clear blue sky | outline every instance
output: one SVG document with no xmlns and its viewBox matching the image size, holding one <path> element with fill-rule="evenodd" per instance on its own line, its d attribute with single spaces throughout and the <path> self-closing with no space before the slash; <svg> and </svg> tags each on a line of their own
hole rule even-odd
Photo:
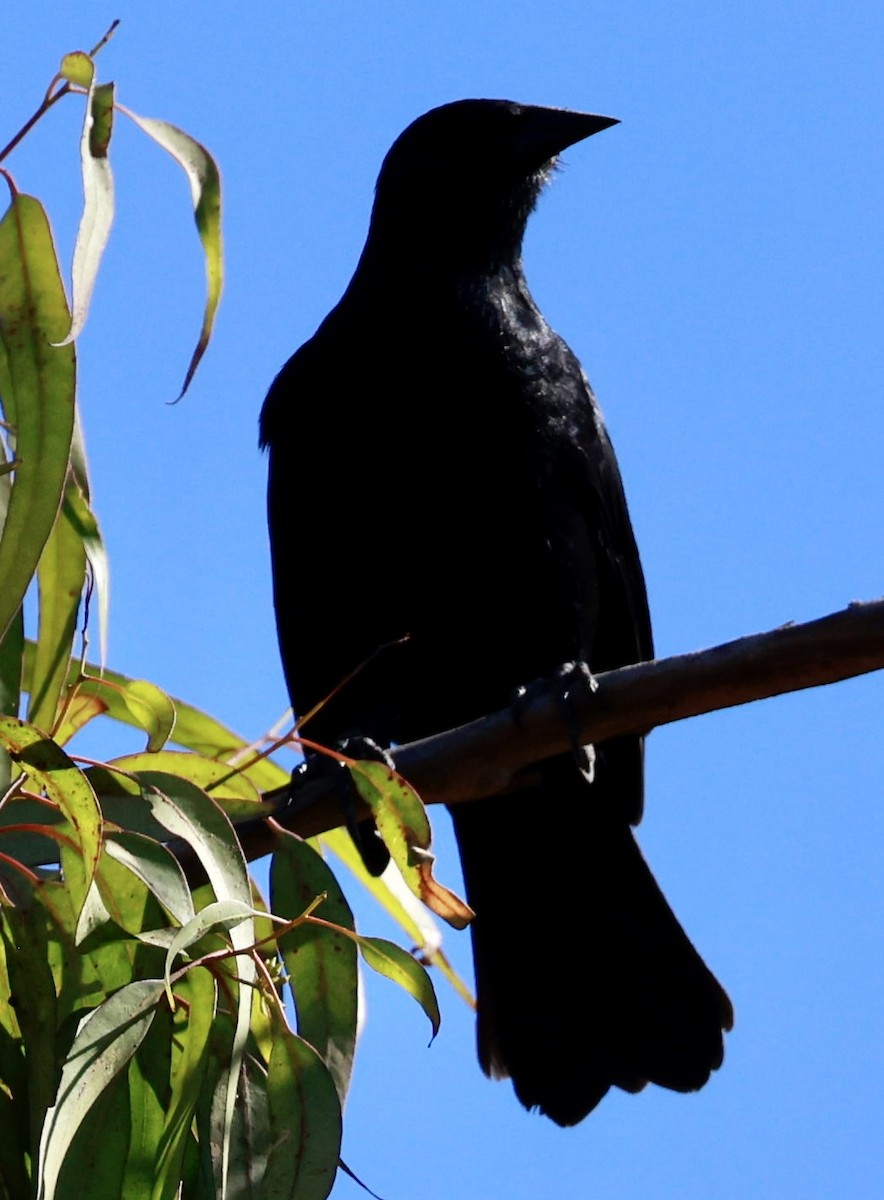
<svg viewBox="0 0 884 1200">
<path fill-rule="evenodd" d="M 80 341 L 81 395 L 97 501 L 113 563 L 110 664 L 192 700 L 249 736 L 266 729 L 286 705 L 272 618 L 256 414 L 271 376 L 341 294 L 362 244 L 378 162 L 400 128 L 428 107 L 462 96 L 498 96 L 615 114 L 623 124 L 572 150 L 531 225 L 525 261 L 538 301 L 584 363 L 602 402 L 618 450 L 649 582 L 659 653 L 677 653 L 824 613 L 884 592 L 884 231 L 884 9 L 878 4 L 589 0 L 266 4 L 80 2 L 6 6 L 3 133 L 10 134 L 33 109 L 64 51 L 91 46 L 116 15 L 124 22 L 99 64 L 132 109 L 178 123 L 210 146 L 225 172 L 228 282 L 214 342 L 189 396 L 176 408 L 164 403 L 175 396 L 198 328 L 203 278 L 183 180 L 173 163 L 122 119 L 113 148 L 119 215 L 88 328 Z M 723 1069 L 698 1096 L 612 1094 L 583 1126 L 567 1132 L 519 1109 L 508 1085 L 487 1082 L 474 1064 L 471 1015 L 444 990 L 444 1029 L 429 1051 L 423 1015 L 390 984 L 368 980 L 368 1017 L 347 1117 L 345 1159 L 385 1200 L 495 1200 L 873 1196 L 882 1188 L 884 836 L 883 679 L 874 676 L 661 729 L 650 738 L 648 802 L 641 844 L 682 920 L 733 998 L 738 1019 Z M 78 220 L 77 103 L 60 106 L 9 162 L 22 188 L 45 197 L 66 259 Z M 447 950 L 469 972 L 467 937 L 449 936 Z M 457 881 L 456 855 L 441 834 L 443 878 Z M 367 932 L 386 928 L 364 904 L 358 915 Z M 361 1194 L 342 1177 L 335 1200 Z"/>
</svg>

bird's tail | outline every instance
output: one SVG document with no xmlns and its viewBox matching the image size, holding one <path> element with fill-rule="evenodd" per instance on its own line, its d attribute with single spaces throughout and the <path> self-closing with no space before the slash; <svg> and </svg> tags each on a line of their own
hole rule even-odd
<svg viewBox="0 0 884 1200">
<path fill-rule="evenodd" d="M 519 1100 L 564 1126 L 578 1123 L 593 1109 L 612 1085 L 634 1093 L 650 1082 L 679 1091 L 699 1090 L 723 1060 L 723 1032 L 734 1022 L 730 1001 L 687 937 L 655 881 L 622 814 L 622 798 L 612 794 L 621 773 L 606 771 L 602 754 L 591 786 L 563 759 L 550 760 L 542 783 L 505 798 L 455 806 L 452 815 L 461 852 L 468 899 L 477 916 L 472 926 L 478 1002 L 478 1051 L 483 1070 L 495 1077 L 511 1077 Z"/>
</svg>

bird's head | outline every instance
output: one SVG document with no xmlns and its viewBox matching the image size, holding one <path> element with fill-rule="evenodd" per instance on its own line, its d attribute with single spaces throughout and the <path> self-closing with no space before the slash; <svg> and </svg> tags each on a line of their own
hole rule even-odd
<svg viewBox="0 0 884 1200">
<path fill-rule="evenodd" d="M 558 154 L 567 147 L 617 123 L 616 119 L 564 109 L 525 105 L 506 100 L 466 99 L 435 108 L 414 121 L 394 142 L 382 165 L 377 184 L 372 229 L 405 245 L 437 245 L 442 252 L 495 253 L 518 256 L 525 224 Z"/>
</svg>

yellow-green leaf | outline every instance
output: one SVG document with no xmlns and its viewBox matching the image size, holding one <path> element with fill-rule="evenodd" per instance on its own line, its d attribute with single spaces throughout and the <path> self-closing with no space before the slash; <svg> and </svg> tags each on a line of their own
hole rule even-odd
<svg viewBox="0 0 884 1200">
<path fill-rule="evenodd" d="M 350 771 L 359 792 L 371 808 L 379 831 L 394 860 L 410 890 L 438 916 L 457 929 L 464 929 L 474 917 L 473 911 L 456 894 L 435 879 L 432 870 L 435 860 L 430 851 L 430 827 L 423 804 L 414 789 L 397 773 L 382 763 L 362 761 L 350 764 Z"/>
<path fill-rule="evenodd" d="M 270 811 L 270 806 L 262 802 L 259 794 L 250 781 L 224 764 L 191 753 L 164 750 L 124 756 L 113 760 L 113 765 L 121 770 L 133 773 L 146 771 L 167 773 L 189 781 L 211 796 L 231 819 L 264 815 Z"/>
<path fill-rule="evenodd" d="M 89 88 L 93 82 L 94 74 L 94 65 L 90 56 L 85 51 L 74 51 L 64 55 L 60 63 L 59 75 L 66 80 L 80 87 Z"/>
<path fill-rule="evenodd" d="M 441 1019 L 437 1000 L 432 982 L 425 969 L 407 952 L 395 944 L 384 939 L 372 938 L 356 935 L 356 940 L 366 962 L 372 969 L 396 982 L 418 1001 L 430 1021 L 434 1038 L 438 1031 Z"/>
<path fill-rule="evenodd" d="M 149 735 L 147 748 L 148 752 L 156 752 L 162 749 L 171 736 L 174 728 L 176 716 L 174 705 L 168 696 L 157 686 L 145 680 L 135 680 L 126 685 L 123 692 L 124 702 L 139 724 Z"/>
</svg>

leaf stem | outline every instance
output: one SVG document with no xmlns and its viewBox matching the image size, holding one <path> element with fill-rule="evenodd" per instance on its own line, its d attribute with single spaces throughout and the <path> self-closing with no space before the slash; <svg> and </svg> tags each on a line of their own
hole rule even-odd
<svg viewBox="0 0 884 1200">
<path fill-rule="evenodd" d="M 0 152 L 0 163 L 4 160 L 17 146 L 36 124 L 57 101 L 72 90 L 70 82 L 65 83 L 53 94 L 53 89 L 61 77 L 57 74 L 51 82 L 42 102 L 38 108 Z M 120 22 L 117 18 L 89 54 L 90 58 L 94 57 L 110 39 Z"/>
</svg>

